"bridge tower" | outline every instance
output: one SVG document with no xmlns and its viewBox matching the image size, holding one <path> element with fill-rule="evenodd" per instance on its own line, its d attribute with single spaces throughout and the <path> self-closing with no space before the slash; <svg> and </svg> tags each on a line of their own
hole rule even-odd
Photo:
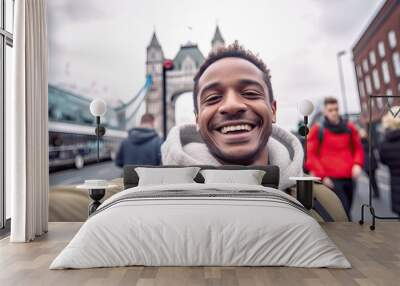
<svg viewBox="0 0 400 286">
<path fill-rule="evenodd" d="M 167 72 L 167 98 L 168 120 L 167 125 L 168 131 L 175 123 L 175 103 L 178 97 L 182 94 L 193 91 L 193 79 L 199 68 L 205 59 L 197 44 L 189 41 L 185 44 L 181 45 L 179 50 L 173 59 L 174 69 Z M 146 112 L 152 113 L 155 117 L 155 127 L 160 136 L 162 133 L 163 120 L 162 99 L 162 65 L 165 58 L 162 48 L 158 40 L 155 31 L 147 48 L 146 73 L 152 75 L 153 80 L 153 84 L 147 93 L 146 98 Z M 211 50 L 215 50 L 226 45 L 218 26 L 217 24 L 211 43 Z"/>
<path fill-rule="evenodd" d="M 151 40 L 147 47 L 146 70 L 146 74 L 151 75 L 152 77 L 153 83 L 146 96 L 146 113 L 152 113 L 155 117 L 155 129 L 160 132 L 162 129 L 162 124 L 163 120 L 162 115 L 162 66 L 164 59 L 164 54 L 161 46 L 159 42 L 155 31 L 153 33 Z"/>
<path fill-rule="evenodd" d="M 216 28 L 212 41 L 211 40 L 212 51 L 215 51 L 220 48 L 225 46 L 225 41 L 222 36 L 221 32 L 218 25 L 217 24 Z"/>
</svg>

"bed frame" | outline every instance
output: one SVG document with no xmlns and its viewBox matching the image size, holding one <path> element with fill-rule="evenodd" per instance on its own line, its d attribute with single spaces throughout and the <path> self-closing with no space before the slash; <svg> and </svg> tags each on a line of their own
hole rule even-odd
<svg viewBox="0 0 400 286">
<path fill-rule="evenodd" d="M 193 167 L 199 167 L 202 169 L 208 169 L 231 170 L 242 170 L 251 169 L 264 170 L 266 173 L 262 180 L 262 185 L 267 187 L 278 188 L 279 184 L 279 167 L 274 165 L 260 166 L 252 166 L 230 165 L 219 166 L 203 165 L 180 166 L 174 165 L 155 166 L 143 165 L 125 165 L 124 170 L 123 177 L 124 189 L 135 187 L 138 185 L 139 179 L 138 175 L 134 169 L 138 167 L 159 168 L 170 168 Z M 204 179 L 200 173 L 193 179 L 198 183 L 204 183 Z"/>
</svg>

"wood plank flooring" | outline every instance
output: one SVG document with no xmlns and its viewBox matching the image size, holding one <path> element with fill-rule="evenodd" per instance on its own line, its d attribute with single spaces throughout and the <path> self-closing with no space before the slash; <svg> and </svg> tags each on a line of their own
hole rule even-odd
<svg viewBox="0 0 400 286">
<path fill-rule="evenodd" d="M 10 243 L 8 238 L 0 240 L 0 286 L 35 285 L 69 286 L 80 285 L 104 285 L 169 286 L 192 285 L 206 286 L 217 285 L 237 286 L 288 285 L 356 285 L 367 286 L 374 285 L 381 286 L 400 285 L 400 222 L 378 222 L 375 232 L 369 230 L 367 226 L 360 226 L 355 223 L 327 223 L 322 225 L 331 238 L 343 252 L 352 264 L 353 268 L 348 270 L 334 269 L 314 269 L 279 267 L 130 267 L 75 270 L 48 270 L 49 265 L 55 257 L 66 245 L 83 223 L 50 223 L 48 234 L 31 243 L 24 244 Z"/>
</svg>

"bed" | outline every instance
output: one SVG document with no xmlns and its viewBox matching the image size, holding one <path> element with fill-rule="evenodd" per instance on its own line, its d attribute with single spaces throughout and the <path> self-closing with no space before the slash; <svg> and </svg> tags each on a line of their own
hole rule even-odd
<svg viewBox="0 0 400 286">
<path fill-rule="evenodd" d="M 138 186 L 137 166 L 129 166 L 124 169 L 124 184 L 126 189 L 108 198 L 84 224 L 69 244 L 50 265 L 50 269 L 89 268 L 96 267 L 112 267 L 136 265 L 153 266 L 277 266 L 351 268 L 350 264 L 341 252 L 325 233 L 317 222 L 301 204 L 292 197 L 276 189 L 279 178 L 279 169 L 274 166 L 262 166 L 257 168 L 266 170 L 260 185 L 225 183 L 203 183 L 201 175 L 196 175 L 193 183 L 167 184 Z M 225 166 L 219 168 L 232 169 L 245 167 Z M 208 166 L 200 166 L 200 168 L 217 168 Z"/>
</svg>

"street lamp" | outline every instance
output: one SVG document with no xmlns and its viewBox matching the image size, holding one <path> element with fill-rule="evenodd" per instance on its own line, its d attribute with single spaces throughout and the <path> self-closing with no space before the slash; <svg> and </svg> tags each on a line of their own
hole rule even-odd
<svg viewBox="0 0 400 286">
<path fill-rule="evenodd" d="M 341 59 L 341 57 L 345 55 L 347 51 L 343 50 L 337 53 L 337 60 L 339 73 L 339 77 L 341 90 L 341 94 L 344 108 L 345 116 L 346 121 L 348 118 L 348 114 L 347 101 L 345 91 L 345 85 L 343 71 Z"/>
<path fill-rule="evenodd" d="M 168 122 L 167 115 L 167 107 L 168 109 L 167 102 L 167 82 L 166 73 L 168 70 L 172 70 L 174 67 L 173 61 L 169 59 L 165 59 L 163 63 L 162 83 L 163 85 L 162 93 L 163 103 L 163 136 L 164 140 L 166 139 L 167 135 L 167 120 Z"/>
<path fill-rule="evenodd" d="M 296 180 L 296 197 L 307 209 L 311 209 L 313 206 L 314 197 L 313 194 L 313 181 L 321 179 L 317 177 L 305 176 L 302 177 L 289 177 L 290 180 Z M 305 137 L 303 144 L 304 152 L 303 169 L 305 172 L 305 165 L 307 158 L 307 135 L 309 131 L 308 126 L 308 116 L 314 111 L 314 107 L 313 103 L 309 100 L 305 99 L 298 103 L 298 109 L 299 113 L 303 116 L 304 122 L 299 131 L 300 135 Z"/>
<path fill-rule="evenodd" d="M 314 106 L 312 102 L 306 99 L 301 101 L 298 105 L 298 110 L 301 115 L 303 115 L 304 120 L 304 124 L 300 130 L 300 135 L 304 136 L 305 138 L 303 145 L 304 151 L 304 158 L 303 167 L 307 159 L 307 135 L 309 131 L 308 126 L 308 117 L 314 110 Z"/>
<path fill-rule="evenodd" d="M 96 125 L 95 133 L 97 137 L 97 162 L 100 162 L 99 153 L 99 143 L 100 137 L 101 137 L 105 134 L 106 130 L 103 126 L 100 126 L 100 117 L 104 115 L 106 112 L 107 107 L 105 101 L 101 99 L 95 99 L 91 102 L 90 107 L 90 111 L 92 115 L 96 117 Z"/>
</svg>

